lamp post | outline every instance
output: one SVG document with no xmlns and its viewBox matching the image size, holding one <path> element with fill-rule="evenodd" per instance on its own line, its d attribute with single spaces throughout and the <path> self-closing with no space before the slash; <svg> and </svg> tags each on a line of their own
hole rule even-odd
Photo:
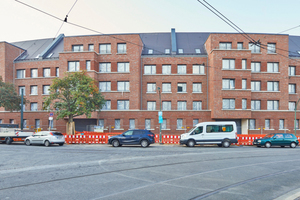
<svg viewBox="0 0 300 200">
<path fill-rule="evenodd" d="M 296 135 L 296 114 L 297 106 L 300 100 L 300 97 L 296 103 L 295 108 L 295 116 L 294 125 L 295 137 Z"/>
<path fill-rule="evenodd" d="M 159 97 L 160 109 L 158 117 L 159 115 L 159 122 L 160 126 L 158 127 L 160 127 L 159 132 L 159 141 L 161 145 L 162 143 L 162 138 L 161 127 L 162 119 L 161 121 L 162 116 L 161 105 L 161 96 L 160 87 L 158 87 Z"/>
<path fill-rule="evenodd" d="M 23 89 L 21 89 L 21 123 L 20 124 L 21 128 L 20 126 L 21 130 L 23 130 L 23 97 L 24 93 L 23 95 Z"/>
</svg>

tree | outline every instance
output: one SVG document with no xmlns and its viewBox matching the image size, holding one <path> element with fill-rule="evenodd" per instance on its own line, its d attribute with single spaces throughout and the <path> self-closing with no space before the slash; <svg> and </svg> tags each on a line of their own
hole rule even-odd
<svg viewBox="0 0 300 200">
<path fill-rule="evenodd" d="M 12 111 L 21 110 L 21 96 L 17 94 L 17 93 L 13 84 L 5 82 L 2 81 L 2 77 L 0 75 L 0 107 L 4 107 L 6 111 L 7 110 Z M 28 103 L 27 102 L 24 98 L 24 104 Z"/>
<path fill-rule="evenodd" d="M 85 115 L 90 119 L 92 111 L 96 111 L 101 109 L 105 102 L 105 101 L 102 95 L 99 91 L 96 81 L 87 75 L 85 71 L 80 72 L 69 73 L 64 77 L 60 79 L 55 77 L 50 88 L 50 95 L 44 99 L 43 110 L 56 110 L 57 119 L 61 119 L 68 116 L 68 124 L 73 123 L 73 118 L 81 115 Z M 72 135 L 74 131 L 70 131 Z"/>
</svg>

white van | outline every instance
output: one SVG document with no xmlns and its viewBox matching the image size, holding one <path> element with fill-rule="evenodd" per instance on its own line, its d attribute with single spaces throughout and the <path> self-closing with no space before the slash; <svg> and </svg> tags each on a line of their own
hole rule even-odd
<svg viewBox="0 0 300 200">
<path fill-rule="evenodd" d="M 196 144 L 217 144 L 220 148 L 221 146 L 225 147 L 229 147 L 232 143 L 237 143 L 237 130 L 236 123 L 233 121 L 217 121 L 215 122 L 203 122 L 198 124 L 187 133 L 182 134 L 180 138 L 180 144 L 184 144 L 189 147 L 193 147 Z"/>
</svg>

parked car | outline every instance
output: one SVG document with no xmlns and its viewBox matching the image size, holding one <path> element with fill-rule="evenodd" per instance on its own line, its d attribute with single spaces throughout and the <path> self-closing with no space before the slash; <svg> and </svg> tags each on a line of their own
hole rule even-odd
<svg viewBox="0 0 300 200">
<path fill-rule="evenodd" d="M 155 143 L 155 134 L 148 130 L 129 130 L 119 135 L 109 138 L 108 143 L 109 144 L 110 144 L 114 147 L 118 147 L 124 145 L 140 145 L 145 148 L 146 147 L 147 147 L 151 144 Z"/>
<path fill-rule="evenodd" d="M 295 148 L 299 143 L 298 139 L 297 138 L 294 134 L 286 133 L 272 133 L 274 134 L 269 134 L 260 139 L 256 139 L 253 141 L 253 145 L 256 145 L 257 147 L 266 146 L 264 147 L 269 148 L 272 146 L 282 146 L 280 147 L 290 146 L 291 148 Z"/>
<path fill-rule="evenodd" d="M 64 136 L 60 132 L 52 131 L 40 131 L 42 132 L 38 132 L 33 135 L 26 138 L 25 140 L 25 144 L 28 146 L 32 144 L 43 144 L 48 147 L 49 146 L 53 144 L 58 144 L 61 146 L 63 146 L 65 142 L 65 140 Z"/>
</svg>

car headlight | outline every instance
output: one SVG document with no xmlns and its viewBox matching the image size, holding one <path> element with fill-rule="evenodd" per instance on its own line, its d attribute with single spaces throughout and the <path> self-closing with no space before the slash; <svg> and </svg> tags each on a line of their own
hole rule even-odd
<svg viewBox="0 0 300 200">
<path fill-rule="evenodd" d="M 261 140 L 257 140 L 258 143 L 261 143 Z"/>
</svg>

